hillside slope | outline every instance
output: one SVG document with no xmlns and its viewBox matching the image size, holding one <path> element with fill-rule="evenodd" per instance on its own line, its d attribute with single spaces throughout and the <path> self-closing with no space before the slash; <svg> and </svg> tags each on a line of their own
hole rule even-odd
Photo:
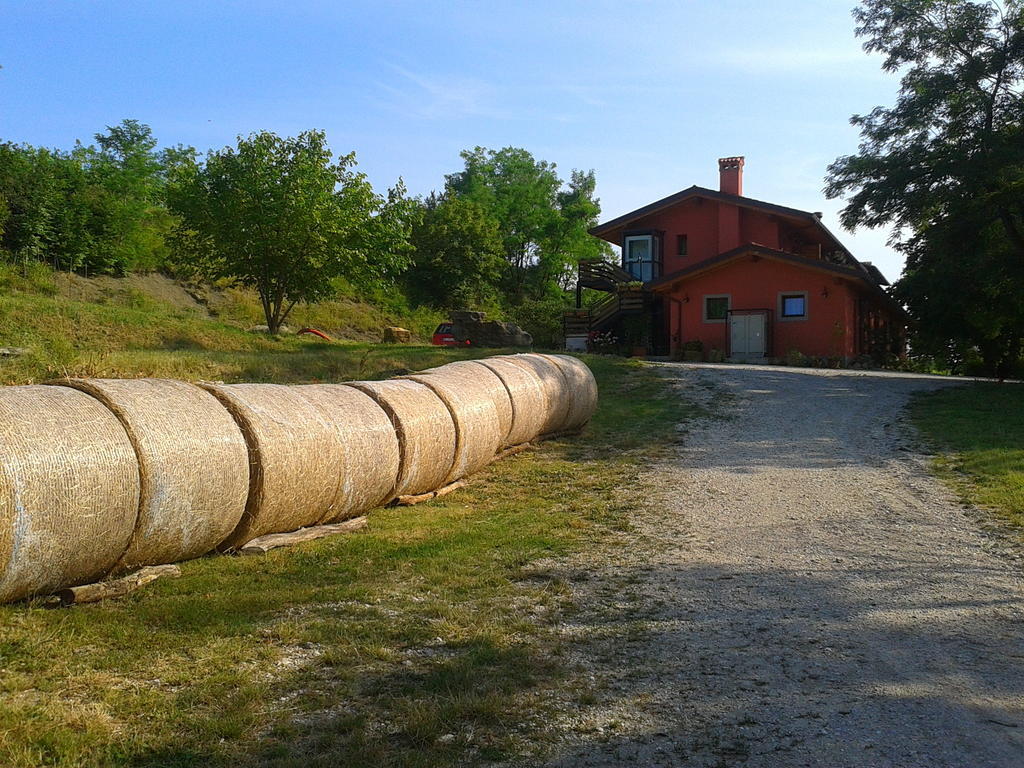
<svg viewBox="0 0 1024 768">
<path fill-rule="evenodd" d="M 25 354 L 0 357 L 0 384 L 32 383 L 67 375 L 115 377 L 155 376 L 233 381 L 299 381 L 374 378 L 402 369 L 426 367 L 460 357 L 474 356 L 468 351 L 429 347 L 424 343 L 440 316 L 436 313 L 382 306 L 348 297 L 297 308 L 290 319 L 294 326 L 320 327 L 336 340 L 328 343 L 308 335 L 272 337 L 248 330 L 262 321 L 257 298 L 246 291 L 180 283 L 159 275 L 133 275 L 126 278 L 81 278 L 30 265 L 27 270 L 3 265 L 0 269 L 0 347 L 24 348 Z M 417 343 L 408 346 L 374 345 L 385 325 L 403 325 L 414 331 Z"/>
</svg>

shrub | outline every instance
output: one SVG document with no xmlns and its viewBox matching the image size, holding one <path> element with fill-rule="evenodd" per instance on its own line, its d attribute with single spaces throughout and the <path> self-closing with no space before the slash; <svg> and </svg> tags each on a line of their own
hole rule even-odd
<svg viewBox="0 0 1024 768">
<path fill-rule="evenodd" d="M 812 360 L 797 349 L 790 349 L 786 354 L 784 360 L 784 364 L 788 366 L 799 367 L 806 367 L 812 364 Z"/>
<path fill-rule="evenodd" d="M 520 326 L 532 336 L 534 346 L 549 349 L 559 349 L 564 346 L 563 329 L 563 314 L 572 307 L 571 301 L 566 296 L 554 295 L 536 299 L 527 299 L 517 306 L 508 310 L 506 319 Z"/>
</svg>

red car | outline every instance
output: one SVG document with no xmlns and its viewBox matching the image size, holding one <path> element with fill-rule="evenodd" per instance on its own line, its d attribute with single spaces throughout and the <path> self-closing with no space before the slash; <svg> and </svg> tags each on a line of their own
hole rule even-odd
<svg viewBox="0 0 1024 768">
<path fill-rule="evenodd" d="M 446 346 L 455 346 L 470 345 L 469 340 L 462 342 L 456 340 L 452 332 L 452 323 L 442 323 L 435 329 L 431 342 L 433 345 Z"/>
</svg>

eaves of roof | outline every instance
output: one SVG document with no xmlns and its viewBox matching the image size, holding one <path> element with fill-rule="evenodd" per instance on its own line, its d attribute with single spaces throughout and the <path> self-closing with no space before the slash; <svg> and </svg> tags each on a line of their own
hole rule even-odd
<svg viewBox="0 0 1024 768">
<path fill-rule="evenodd" d="M 812 223 L 821 223 L 814 213 L 736 195 L 724 193 L 695 185 L 596 226 L 588 230 L 590 234 L 600 237 L 603 233 L 613 230 L 634 220 L 694 197 L 700 197 L 733 204 L 742 207 L 760 210 L 779 215 L 802 219 Z"/>
<path fill-rule="evenodd" d="M 703 198 L 732 204 L 737 206 L 798 220 L 820 231 L 835 247 L 843 252 L 857 265 L 861 264 L 826 226 L 815 213 L 792 208 L 741 196 L 725 193 L 695 185 L 589 229 L 589 234 L 600 237 L 643 217 L 693 198 Z M 874 271 L 884 285 L 888 282 L 875 267 Z M 865 270 L 873 279 L 875 275 L 865 266 Z"/>
</svg>

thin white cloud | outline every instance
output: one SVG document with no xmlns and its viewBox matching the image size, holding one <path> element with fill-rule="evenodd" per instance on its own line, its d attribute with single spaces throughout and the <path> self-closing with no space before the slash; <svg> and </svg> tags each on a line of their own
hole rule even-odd
<svg viewBox="0 0 1024 768">
<path fill-rule="evenodd" d="M 378 81 L 376 85 L 379 90 L 392 96 L 386 105 L 406 116 L 427 120 L 454 119 L 469 117 L 482 117 L 496 119 L 506 119 L 512 116 L 497 105 L 500 101 L 497 89 L 487 82 L 476 78 L 447 76 L 415 72 L 394 64 L 388 64 L 389 68 L 398 76 L 397 82 L 390 83 Z"/>
<path fill-rule="evenodd" d="M 872 60 L 861 50 L 854 48 L 821 48 L 799 47 L 795 45 L 732 50 L 715 62 L 730 68 L 757 75 L 785 75 L 804 74 L 819 75 L 826 72 L 831 74 L 854 73 L 859 77 L 868 72 L 882 74 L 878 62 Z"/>
<path fill-rule="evenodd" d="M 604 86 L 598 85 L 589 86 L 581 85 L 564 85 L 560 86 L 560 90 L 568 94 L 586 106 L 602 108 L 610 106 L 608 101 L 604 96 L 607 92 L 608 88 L 606 84 Z"/>
</svg>

